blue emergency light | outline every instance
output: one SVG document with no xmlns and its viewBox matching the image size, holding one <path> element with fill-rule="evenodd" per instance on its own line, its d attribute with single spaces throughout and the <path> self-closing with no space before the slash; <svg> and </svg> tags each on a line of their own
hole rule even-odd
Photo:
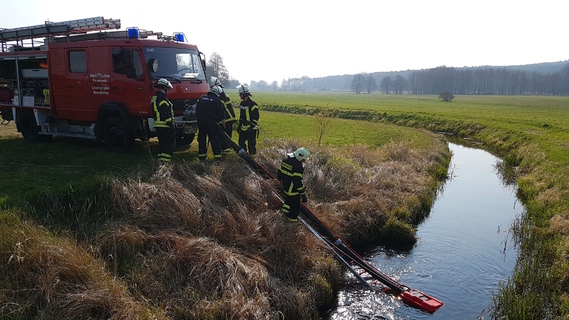
<svg viewBox="0 0 569 320">
<path fill-rule="evenodd" d="M 127 28 L 128 38 L 131 39 L 138 39 L 139 37 L 139 32 L 138 28 Z"/>
<path fill-rule="evenodd" d="M 175 33 L 174 36 L 175 41 L 181 42 L 185 42 L 185 37 L 184 33 Z"/>
</svg>

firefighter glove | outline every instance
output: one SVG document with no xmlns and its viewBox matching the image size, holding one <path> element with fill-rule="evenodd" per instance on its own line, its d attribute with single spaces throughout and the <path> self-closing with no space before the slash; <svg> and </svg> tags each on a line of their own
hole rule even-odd
<svg viewBox="0 0 569 320">
<path fill-rule="evenodd" d="M 307 198 L 305 194 L 303 194 L 302 196 L 301 194 L 301 199 L 302 203 L 307 203 Z"/>
</svg>

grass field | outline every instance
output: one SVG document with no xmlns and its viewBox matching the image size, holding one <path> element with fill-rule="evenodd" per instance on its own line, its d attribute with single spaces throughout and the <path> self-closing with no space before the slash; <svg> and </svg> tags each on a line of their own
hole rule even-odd
<svg viewBox="0 0 569 320">
<path fill-rule="evenodd" d="M 512 139 L 516 143 L 526 140 L 534 141 L 545 148 L 554 161 L 569 162 L 569 153 L 565 151 L 569 146 L 569 97 L 517 96 L 459 96 L 451 103 L 443 103 L 436 96 L 384 95 L 375 93 L 370 95 L 332 92 L 302 93 L 259 92 L 254 96 L 264 108 L 280 110 L 296 113 L 310 113 L 326 110 L 346 118 L 385 119 L 391 122 L 424 127 L 431 129 L 451 132 L 466 136 L 481 134 L 482 129 L 497 130 L 508 136 L 502 138 L 506 146 L 497 145 L 501 150 L 510 146 L 506 138 Z"/>
<path fill-rule="evenodd" d="M 482 147 L 501 157 L 509 164 L 517 166 L 518 194 L 528 210 L 527 216 L 520 220 L 514 230 L 520 250 L 520 257 L 513 275 L 496 296 L 496 315 L 512 319 L 530 319 L 563 317 L 569 314 L 568 288 L 565 284 L 569 282 L 569 265 L 564 253 L 569 244 L 569 97 L 497 96 L 457 96 L 452 103 L 443 103 L 434 96 L 402 96 L 332 92 L 289 93 L 254 92 L 253 99 L 259 103 L 261 112 L 261 131 L 259 147 L 269 150 L 275 146 L 275 139 L 287 139 L 291 145 L 304 145 L 318 151 L 318 118 L 311 115 L 324 113 L 333 116 L 323 136 L 323 147 L 339 150 L 350 150 L 356 144 L 378 147 L 403 145 L 414 150 L 428 150 L 436 148 L 438 140 L 424 130 L 450 133 L 456 136 L 477 140 Z M 37 211 L 35 215 L 46 213 L 56 215 L 55 211 L 46 207 L 55 204 L 65 213 L 65 202 L 81 205 L 98 206 L 92 195 L 102 183 L 110 177 L 126 180 L 151 176 L 158 166 L 155 160 L 156 140 L 148 143 L 137 142 L 134 154 L 115 154 L 106 152 L 99 143 L 57 138 L 46 144 L 28 144 L 15 131 L 15 125 L 0 126 L 0 170 L 2 174 L 0 185 L 0 207 L 8 211 Z M 177 164 L 196 162 L 198 145 L 194 142 L 189 150 L 177 152 L 174 157 Z M 3 214 L 0 221 L 11 221 L 8 214 Z M 373 157 L 385 157 L 384 153 L 378 154 L 368 153 Z M 73 224 L 81 224 L 80 218 L 75 217 Z M 236 93 L 229 90 L 230 96 L 236 98 Z M 358 149 L 351 151 L 369 153 Z"/>
<path fill-rule="evenodd" d="M 92 187 L 100 177 L 111 174 L 125 177 L 141 170 L 150 170 L 156 163 L 157 140 L 152 138 L 148 144 L 138 140 L 133 154 L 123 154 L 107 152 L 102 143 L 69 138 L 55 138 L 48 143 L 27 143 L 16 130 L 15 123 L 0 127 L 0 148 L 1 152 L 0 167 L 3 174 L 0 190 L 0 205 L 21 203 L 39 196 L 47 191 L 59 193 L 74 189 L 79 190 Z M 431 135 L 408 128 L 382 123 L 365 123 L 342 119 L 334 119 L 329 125 L 323 137 L 323 145 L 338 147 L 360 143 L 365 145 L 376 146 L 383 145 L 390 141 L 407 143 L 414 148 L 429 148 L 433 141 Z M 317 140 L 318 132 L 315 128 L 317 123 L 314 117 L 270 112 L 263 112 L 259 147 L 264 147 L 264 138 L 288 139 L 302 143 L 314 144 Z M 197 157 L 197 144 L 195 140 L 187 150 L 180 150 L 175 153 L 175 161 L 195 161 Z"/>
</svg>

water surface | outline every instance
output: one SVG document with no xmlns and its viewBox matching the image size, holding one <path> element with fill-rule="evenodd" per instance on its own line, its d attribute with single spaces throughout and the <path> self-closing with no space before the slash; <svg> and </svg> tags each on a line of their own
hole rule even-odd
<svg viewBox="0 0 569 320">
<path fill-rule="evenodd" d="M 330 313 L 329 319 L 477 319 L 490 319 L 489 309 L 492 304 L 492 294 L 497 291 L 499 283 L 505 281 L 512 273 L 517 253 L 512 247 L 509 229 L 517 215 L 521 214 L 523 207 L 515 196 L 515 186 L 505 186 L 496 168 L 501 160 L 483 150 L 470 148 L 450 143 L 449 147 L 453 153 L 451 168 L 453 175 L 435 202 L 429 216 L 417 229 L 418 242 L 409 252 L 388 251 L 380 246 L 367 254 L 365 258 L 382 271 L 406 285 L 422 291 L 443 301 L 445 305 L 435 313 L 431 314 L 408 306 L 389 295 L 365 289 L 361 284 L 354 283 L 343 288 L 339 294 L 337 309 Z"/>
</svg>

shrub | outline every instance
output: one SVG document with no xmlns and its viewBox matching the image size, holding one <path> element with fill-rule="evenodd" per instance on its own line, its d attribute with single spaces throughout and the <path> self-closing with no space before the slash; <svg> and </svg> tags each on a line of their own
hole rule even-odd
<svg viewBox="0 0 569 320">
<path fill-rule="evenodd" d="M 440 99 L 444 102 L 452 102 L 455 96 L 449 91 L 444 91 L 439 94 L 439 99 Z"/>
</svg>

